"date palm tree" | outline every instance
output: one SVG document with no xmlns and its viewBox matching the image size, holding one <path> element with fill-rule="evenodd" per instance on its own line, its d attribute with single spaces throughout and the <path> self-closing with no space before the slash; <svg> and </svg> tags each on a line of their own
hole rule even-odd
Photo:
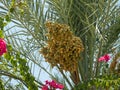
<svg viewBox="0 0 120 90">
<path fill-rule="evenodd" d="M 7 24 L 2 30 L 3 31 L 6 42 L 11 45 L 13 54 L 12 55 L 17 59 L 21 59 L 13 52 L 19 53 L 21 58 L 25 58 L 27 62 L 27 66 L 29 66 L 29 74 L 35 77 L 34 82 L 40 89 L 44 83 L 45 79 L 53 79 L 65 85 L 65 90 L 77 90 L 104 89 L 108 90 L 110 88 L 116 88 L 120 87 L 118 83 L 120 80 L 118 74 L 115 74 L 117 81 L 110 81 L 116 85 L 116 87 L 112 86 L 109 82 L 112 77 L 110 73 L 107 78 L 107 76 L 105 73 L 101 75 L 102 64 L 98 61 L 99 57 L 105 54 L 109 54 L 113 57 L 118 57 L 110 61 L 113 62 L 117 62 L 114 66 L 119 64 L 117 61 L 119 56 L 120 46 L 120 42 L 119 44 L 120 38 L 120 9 L 117 3 L 120 0 L 0 0 L 0 19 L 1 19 L 0 23 Z M 59 65 L 52 67 L 50 63 L 46 62 L 44 56 L 39 52 L 43 47 L 47 45 L 48 38 L 45 36 L 48 31 L 46 28 L 45 24 L 48 20 L 53 23 L 58 23 L 61 25 L 65 25 L 69 26 L 72 35 L 81 39 L 84 49 L 80 54 L 80 58 L 78 59 L 77 66 L 78 64 L 77 70 L 73 72 L 61 70 L 59 67 Z M 5 61 L 4 57 L 1 57 L 0 66 L 1 67 L 0 71 L 0 75 L 1 85 L 8 90 L 17 90 L 15 89 L 22 90 L 27 89 L 29 85 L 24 79 L 24 77 L 20 77 L 21 74 L 19 70 L 14 72 L 14 65 Z M 117 70 L 112 70 L 112 74 L 116 73 Z M 15 86 L 10 83 L 15 82 Z M 109 62 L 108 67 L 112 64 Z M 119 71 L 119 65 L 117 71 Z M 105 75 L 105 78 L 101 77 Z M 101 85 L 100 82 L 104 82 Z M 108 81 L 105 79 L 108 78 Z M 112 68 L 115 69 L 115 67 Z"/>
</svg>

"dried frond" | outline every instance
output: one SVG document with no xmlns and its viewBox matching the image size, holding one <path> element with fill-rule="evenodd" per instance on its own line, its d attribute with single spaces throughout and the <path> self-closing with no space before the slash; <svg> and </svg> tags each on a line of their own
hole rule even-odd
<svg viewBox="0 0 120 90">
<path fill-rule="evenodd" d="M 118 60 L 120 57 L 120 52 L 118 52 L 114 57 L 112 63 L 110 65 L 110 70 L 113 71 L 114 71 L 118 62 Z"/>
</svg>

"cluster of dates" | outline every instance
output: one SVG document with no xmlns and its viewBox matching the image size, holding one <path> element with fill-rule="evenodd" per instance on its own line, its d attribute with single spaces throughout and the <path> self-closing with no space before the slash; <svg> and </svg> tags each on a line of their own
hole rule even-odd
<svg viewBox="0 0 120 90">
<path fill-rule="evenodd" d="M 46 34 L 47 38 L 47 45 L 41 49 L 41 55 L 42 53 L 46 61 L 50 63 L 53 66 L 51 67 L 56 66 L 58 65 L 61 70 L 69 71 L 71 72 L 76 71 L 78 64 L 78 60 L 80 56 L 80 53 L 84 50 L 82 42 L 80 38 L 73 35 L 74 34 L 70 31 L 70 27 L 69 26 L 65 24 L 61 24 L 57 23 L 48 22 L 45 24 L 47 29 L 48 29 L 48 33 Z"/>
</svg>

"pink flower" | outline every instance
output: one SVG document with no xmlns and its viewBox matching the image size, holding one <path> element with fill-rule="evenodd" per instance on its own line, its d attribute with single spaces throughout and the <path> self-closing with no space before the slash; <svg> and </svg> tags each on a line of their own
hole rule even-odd
<svg viewBox="0 0 120 90">
<path fill-rule="evenodd" d="M 48 83 L 49 86 L 50 82 L 48 80 L 45 81 L 47 86 Z"/>
<path fill-rule="evenodd" d="M 56 88 L 57 86 L 57 84 L 53 79 L 49 84 L 51 87 Z"/>
<path fill-rule="evenodd" d="M 52 90 L 57 89 L 57 88 L 61 90 L 63 90 L 64 86 L 65 85 L 60 84 L 53 80 L 51 81 L 46 80 L 45 82 L 46 82 L 44 86 L 43 85 L 42 90 L 46 90 L 50 89 L 51 90 L 52 87 Z"/>
<path fill-rule="evenodd" d="M 102 56 L 103 57 L 100 57 L 98 61 L 100 62 L 105 60 L 106 59 Z"/>
<path fill-rule="evenodd" d="M 110 60 L 110 56 L 107 54 L 105 54 L 105 55 L 99 58 L 98 61 L 101 62 L 103 61 L 108 62 Z"/>
<path fill-rule="evenodd" d="M 107 63 L 110 59 L 110 57 L 107 53 L 106 55 L 104 55 L 105 60 Z"/>
<path fill-rule="evenodd" d="M 46 85 L 45 84 L 42 88 L 42 90 L 48 90 L 48 86 Z"/>
<path fill-rule="evenodd" d="M 57 84 L 57 88 L 62 89 L 64 88 L 64 85 L 60 84 Z"/>
<path fill-rule="evenodd" d="M 0 56 L 4 55 L 3 54 L 7 52 L 6 43 L 3 39 L 0 38 Z"/>
</svg>

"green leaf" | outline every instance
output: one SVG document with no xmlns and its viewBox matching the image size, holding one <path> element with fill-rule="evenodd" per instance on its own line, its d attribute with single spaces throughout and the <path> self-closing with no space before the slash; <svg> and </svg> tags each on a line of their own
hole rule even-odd
<svg viewBox="0 0 120 90">
<path fill-rule="evenodd" d="M 5 59 L 10 60 L 11 58 L 11 57 L 10 53 L 5 53 L 4 56 Z"/>
<path fill-rule="evenodd" d="M 110 82 L 106 81 L 106 87 L 109 87 L 109 83 Z"/>
<path fill-rule="evenodd" d="M 0 29 L 3 30 L 4 25 L 3 21 L 4 23 L 4 18 L 0 17 Z"/>
<path fill-rule="evenodd" d="M 11 20 L 10 16 L 8 15 L 6 15 L 5 18 L 7 22 L 10 22 Z"/>
<path fill-rule="evenodd" d="M 15 10 L 15 8 L 11 7 L 10 10 L 10 11 L 12 14 Z"/>
<path fill-rule="evenodd" d="M 3 32 L 4 31 L 0 30 L 0 38 L 4 38 Z"/>
</svg>

